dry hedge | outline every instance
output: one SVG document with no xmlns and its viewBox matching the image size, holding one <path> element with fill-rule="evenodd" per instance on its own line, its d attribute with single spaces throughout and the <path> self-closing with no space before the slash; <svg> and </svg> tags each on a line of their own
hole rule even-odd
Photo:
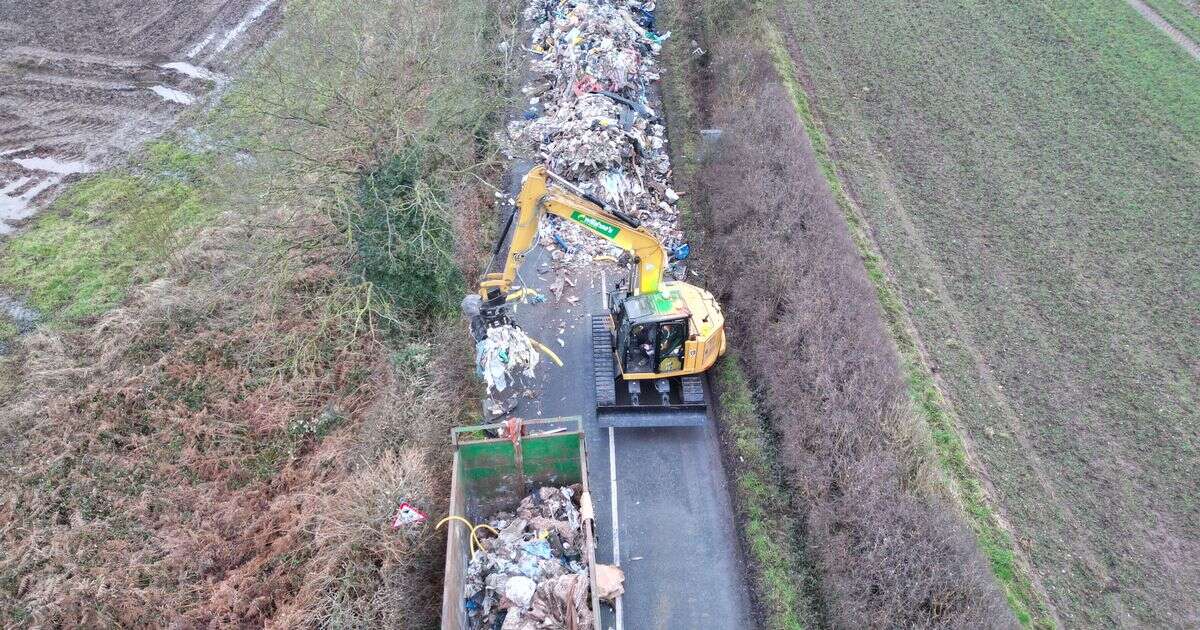
<svg viewBox="0 0 1200 630">
<path fill-rule="evenodd" d="M 348 255 L 336 229 L 318 219 L 276 230 L 280 217 L 258 216 L 255 241 L 306 238 L 329 243 L 283 262 L 286 290 L 278 290 L 254 272 L 269 265 L 257 246 L 246 243 L 243 221 L 223 221 L 180 257 L 181 272 L 136 289 L 127 303 L 77 332 L 38 332 L 23 344 L 22 389 L 0 405 L 0 625 L 59 627 L 286 627 L 332 625 L 422 628 L 434 623 L 440 591 L 429 567 L 441 566 L 441 538 L 432 528 L 393 532 L 387 525 L 398 501 L 406 498 L 434 512 L 445 507 L 445 435 L 470 396 L 460 368 L 469 358 L 453 327 L 428 334 L 397 357 L 374 334 L 354 334 L 358 311 L 330 263 Z"/>
<path fill-rule="evenodd" d="M 765 56 L 740 50 L 737 57 L 722 57 L 719 46 L 710 75 L 723 89 L 708 93 L 709 125 L 725 130 L 720 144 L 697 173 L 694 183 L 707 260 L 717 261 L 708 281 L 727 309 L 734 338 L 780 440 L 781 455 L 805 525 L 809 553 L 818 573 L 827 622 L 836 627 L 938 627 L 971 628 L 1010 627 L 1016 624 L 971 534 L 953 515 L 952 508 L 905 492 L 893 433 L 909 405 L 896 351 L 888 336 L 873 289 L 788 95 Z"/>
</svg>

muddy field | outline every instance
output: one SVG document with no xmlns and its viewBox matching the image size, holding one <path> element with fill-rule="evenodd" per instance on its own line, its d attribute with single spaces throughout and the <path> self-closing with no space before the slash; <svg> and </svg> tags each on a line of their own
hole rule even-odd
<svg viewBox="0 0 1200 630">
<path fill-rule="evenodd" d="M 64 183 L 109 164 L 150 137 L 169 129 L 179 114 L 225 84 L 229 73 L 265 40 L 282 9 L 280 0 L 139 0 L 86 0 L 79 2 L 56 0 L 45 3 L 0 3 L 0 235 L 10 233 L 33 215 Z"/>
</svg>

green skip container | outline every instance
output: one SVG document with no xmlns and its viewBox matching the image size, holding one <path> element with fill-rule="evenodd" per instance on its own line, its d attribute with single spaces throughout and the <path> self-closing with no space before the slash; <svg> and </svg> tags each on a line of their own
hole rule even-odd
<svg viewBox="0 0 1200 630">
<path fill-rule="evenodd" d="M 524 497 L 538 487 L 581 484 L 580 509 L 584 534 L 583 555 L 587 562 L 594 623 L 594 630 L 601 630 L 600 607 L 596 584 L 594 520 L 587 471 L 581 417 L 575 416 L 523 422 L 526 434 L 515 442 L 507 438 L 489 438 L 489 431 L 499 431 L 499 424 L 457 428 L 452 431 L 451 439 L 454 450 L 449 515 L 461 517 L 472 523 L 479 523 L 499 511 L 513 511 Z M 441 628 L 445 630 L 469 630 L 468 619 L 463 595 L 467 568 L 470 561 L 470 530 L 461 520 L 450 519 L 448 526 Z"/>
</svg>

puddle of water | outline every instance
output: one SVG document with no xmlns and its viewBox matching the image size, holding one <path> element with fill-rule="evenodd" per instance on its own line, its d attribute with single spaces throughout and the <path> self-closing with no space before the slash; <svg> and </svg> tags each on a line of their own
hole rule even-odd
<svg viewBox="0 0 1200 630">
<path fill-rule="evenodd" d="M 81 88 L 114 91 L 129 91 L 137 88 L 132 84 L 113 81 L 76 77 L 68 77 L 51 74 L 42 74 L 28 73 L 23 77 L 25 81 L 30 82 Z"/>
<path fill-rule="evenodd" d="M 201 52 L 215 37 L 215 33 L 210 33 L 205 39 L 198 43 L 185 54 L 189 58 L 193 58 Z"/>
<path fill-rule="evenodd" d="M 80 161 L 66 161 L 49 158 L 35 157 L 33 158 L 16 158 L 11 161 L 17 164 L 28 170 L 35 170 L 65 175 L 67 174 L 86 173 L 94 170 L 91 166 L 84 162 Z"/>
<path fill-rule="evenodd" d="M 28 217 L 30 212 L 30 207 L 28 201 L 19 196 L 10 196 L 6 194 L 0 193 L 0 236 L 9 234 L 16 229 L 7 221 L 11 220 L 20 220 Z"/>
<path fill-rule="evenodd" d="M 20 333 L 28 332 L 33 329 L 40 317 L 40 313 L 12 295 L 0 292 L 0 312 L 6 315 L 15 325 Z"/>
<path fill-rule="evenodd" d="M 32 204 L 33 199 L 43 192 L 63 179 L 63 175 L 49 177 L 40 181 L 20 194 L 14 193 L 30 181 L 32 177 L 24 177 L 4 187 L 0 192 L 0 236 L 12 234 L 16 229 L 9 221 L 19 221 L 33 216 L 37 210 Z"/>
<path fill-rule="evenodd" d="M 27 176 L 19 179 L 0 189 L 0 195 L 12 195 L 17 190 L 30 181 L 33 177 Z"/>
<path fill-rule="evenodd" d="M 274 4 L 277 0 L 264 0 L 263 2 L 251 9 L 237 25 L 227 33 L 223 39 L 217 44 L 212 53 L 214 55 L 219 53 L 225 49 L 229 44 L 239 36 L 255 21 L 265 13 L 267 9 Z"/>
<path fill-rule="evenodd" d="M 18 334 L 25 334 L 33 330 L 41 318 L 40 313 L 12 295 L 0 292 L 0 317 L 5 316 L 16 327 Z M 0 356 L 7 354 L 12 348 L 10 343 L 0 341 Z"/>
<path fill-rule="evenodd" d="M 0 218 L 0 236 L 7 236 L 15 232 L 16 228 Z M 0 197 L 0 216 L 3 216 L 4 212 L 3 207 L 4 199 Z"/>
<path fill-rule="evenodd" d="M 35 175 L 21 177 L 0 189 L 0 236 L 11 234 L 17 229 L 8 222 L 22 220 L 33 216 L 37 210 L 31 203 L 39 194 L 62 181 L 66 175 L 91 172 L 95 169 L 85 162 L 61 160 L 50 157 L 34 157 L 30 158 L 15 158 L 10 161 L 27 170 L 50 174 L 41 178 L 22 192 L 17 192 L 34 180 Z"/>
<path fill-rule="evenodd" d="M 63 177 L 51 177 L 37 183 L 36 185 L 30 188 L 19 197 L 27 202 L 32 201 L 40 193 L 61 181 Z"/>
<path fill-rule="evenodd" d="M 171 63 L 160 64 L 160 67 L 174 71 L 188 76 L 194 78 L 210 81 L 215 83 L 219 83 L 221 79 L 219 75 L 213 72 L 186 62 L 169 62 Z"/>
<path fill-rule="evenodd" d="M 194 103 L 196 99 L 193 95 L 161 85 L 155 85 L 149 89 L 165 100 L 181 104 L 188 105 Z"/>
</svg>

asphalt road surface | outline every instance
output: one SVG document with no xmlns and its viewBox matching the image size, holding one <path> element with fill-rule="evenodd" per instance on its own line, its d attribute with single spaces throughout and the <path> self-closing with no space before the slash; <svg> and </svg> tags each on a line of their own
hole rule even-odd
<svg viewBox="0 0 1200 630">
<path fill-rule="evenodd" d="M 590 314 L 602 312 L 601 284 L 611 285 L 615 267 L 603 272 L 583 270 L 569 274 L 576 283 L 557 304 L 547 289 L 554 275 L 545 272 L 549 254 L 538 246 L 524 263 L 517 284 L 537 289 L 549 298 L 548 303 L 518 306 L 514 317 L 532 337 L 552 348 L 564 361 L 562 369 L 547 361 L 539 364 L 534 388 L 540 396 L 522 401 L 513 414 L 525 418 L 579 415 L 584 419 L 589 477 L 596 512 L 597 560 L 622 566 L 626 574 L 626 591 L 616 611 L 604 611 L 604 628 L 639 630 L 656 629 L 745 629 L 754 627 L 750 610 L 744 566 L 712 415 L 704 427 L 651 429 L 602 429 L 597 426 L 591 368 Z M 580 298 L 574 305 L 568 302 L 569 295 Z"/>
</svg>

